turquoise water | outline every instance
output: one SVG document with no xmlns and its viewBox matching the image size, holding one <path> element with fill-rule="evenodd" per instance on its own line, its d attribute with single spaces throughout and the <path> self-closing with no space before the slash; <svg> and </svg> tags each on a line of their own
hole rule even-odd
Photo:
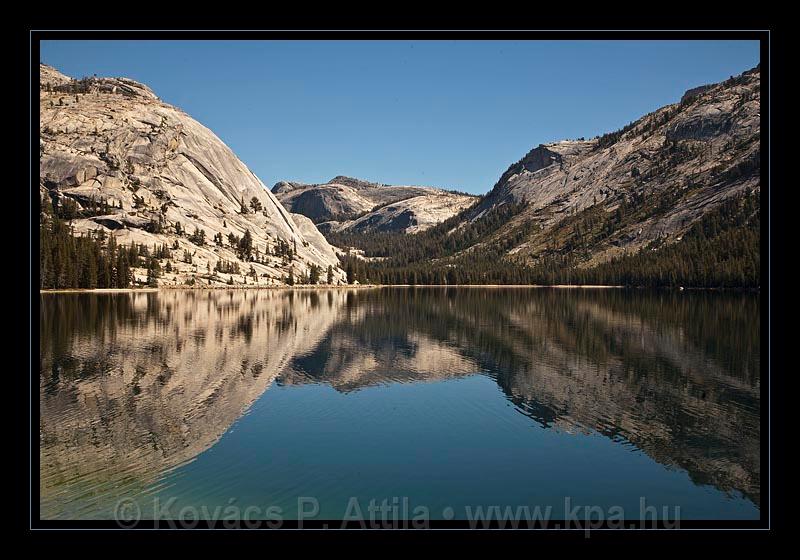
<svg viewBox="0 0 800 560">
<path fill-rule="evenodd" d="M 41 514 L 43 518 L 113 518 L 121 503 L 132 500 L 143 517 L 338 519 L 370 516 L 370 504 L 386 504 L 394 518 L 469 519 L 492 507 L 537 509 L 555 520 L 596 507 L 607 516 L 621 511 L 627 519 L 640 519 L 643 507 L 656 508 L 660 519 L 755 519 L 759 518 L 760 466 L 759 300 L 757 295 L 610 291 L 409 288 L 376 290 L 163 292 L 147 294 L 43 295 L 41 321 Z"/>
</svg>

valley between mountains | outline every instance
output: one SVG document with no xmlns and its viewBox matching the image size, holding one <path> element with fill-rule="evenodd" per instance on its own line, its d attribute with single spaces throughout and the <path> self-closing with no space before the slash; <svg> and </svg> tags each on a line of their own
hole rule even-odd
<svg viewBox="0 0 800 560">
<path fill-rule="evenodd" d="M 40 285 L 42 289 L 166 286 L 198 287 L 369 284 L 602 284 L 642 286 L 756 287 L 760 286 L 760 67 L 754 68 L 720 83 L 695 87 L 678 100 L 619 129 L 595 138 L 563 140 L 536 147 L 506 170 L 486 195 L 476 196 L 444 186 L 386 185 L 340 175 L 321 185 L 281 181 L 270 189 L 210 130 L 179 109 L 160 100 L 147 86 L 125 78 L 69 78 L 50 66 L 40 65 Z"/>
</svg>

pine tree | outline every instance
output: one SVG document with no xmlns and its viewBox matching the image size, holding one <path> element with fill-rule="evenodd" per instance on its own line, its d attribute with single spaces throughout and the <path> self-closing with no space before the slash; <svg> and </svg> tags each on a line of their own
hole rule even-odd
<svg viewBox="0 0 800 560">
<path fill-rule="evenodd" d="M 317 284 L 319 281 L 320 271 L 319 267 L 315 264 L 311 264 L 310 268 L 309 277 L 309 284 Z"/>
<path fill-rule="evenodd" d="M 252 252 L 253 246 L 253 241 L 252 236 L 248 228 L 244 234 L 242 238 L 238 243 L 239 254 L 241 258 L 245 260 L 249 260 Z"/>
<path fill-rule="evenodd" d="M 189 241 L 199 246 L 205 246 L 205 237 L 206 235 L 204 230 L 195 227 L 195 232 L 189 237 Z"/>
</svg>

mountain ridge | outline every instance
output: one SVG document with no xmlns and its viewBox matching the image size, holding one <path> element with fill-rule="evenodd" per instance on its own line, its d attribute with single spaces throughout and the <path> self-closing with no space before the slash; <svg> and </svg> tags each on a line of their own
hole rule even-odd
<svg viewBox="0 0 800 560">
<path fill-rule="evenodd" d="M 760 189 L 760 65 L 726 81 L 688 89 L 680 101 L 655 110 L 620 129 L 589 140 L 564 140 L 538 145 L 508 167 L 490 191 L 475 205 L 420 235 L 405 239 L 324 232 L 333 245 L 363 249 L 367 264 L 349 260 L 358 277 L 388 283 L 582 283 L 649 284 L 758 285 Z"/>
<path fill-rule="evenodd" d="M 125 78 L 69 78 L 50 66 L 40 65 L 40 194 L 42 198 L 42 232 L 49 233 L 46 224 L 60 220 L 69 225 L 58 231 L 103 243 L 110 236 L 129 247 L 130 280 L 138 284 L 232 284 L 279 285 L 320 281 L 320 271 L 328 270 L 328 282 L 427 283 L 603 283 L 647 285 L 758 286 L 760 275 L 760 65 L 722 82 L 689 88 L 678 101 L 647 114 L 620 129 L 591 139 L 565 140 L 537 145 L 507 169 L 483 198 L 433 187 L 390 185 L 339 175 L 322 185 L 280 181 L 270 191 L 216 135 L 182 111 L 163 102 L 147 86 Z M 55 236 L 42 245 L 43 287 L 64 287 L 63 263 L 52 264 L 68 250 Z M 93 266 L 77 275 L 94 285 Z M 78 263 L 87 260 L 72 249 L 72 260 Z"/>
</svg>

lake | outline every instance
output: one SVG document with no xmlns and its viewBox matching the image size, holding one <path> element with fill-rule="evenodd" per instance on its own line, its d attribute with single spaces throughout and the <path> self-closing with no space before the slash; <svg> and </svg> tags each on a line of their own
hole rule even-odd
<svg viewBox="0 0 800 560">
<path fill-rule="evenodd" d="M 390 517 L 469 520 L 496 507 L 542 509 L 553 519 L 563 519 L 573 507 L 618 508 L 628 519 L 639 519 L 643 506 L 677 519 L 758 519 L 760 515 L 760 298 L 759 294 L 628 290 L 419 287 L 403 288 L 303 290 L 179 290 L 144 293 L 56 293 L 40 295 L 40 515 L 42 519 L 114 519 L 124 507 L 143 517 L 208 517 L 336 519 L 371 516 L 370 504 L 388 504 Z"/>
</svg>

